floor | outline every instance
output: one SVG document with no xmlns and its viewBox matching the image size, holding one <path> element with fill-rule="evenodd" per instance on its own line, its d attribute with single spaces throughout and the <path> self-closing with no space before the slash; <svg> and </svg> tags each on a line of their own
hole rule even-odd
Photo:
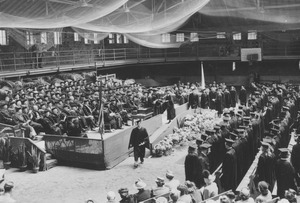
<svg viewBox="0 0 300 203">
<path fill-rule="evenodd" d="M 184 169 L 183 162 L 187 149 L 187 144 L 185 144 L 176 147 L 173 153 L 169 156 L 165 156 L 158 158 L 149 156 L 149 151 L 146 152 L 148 158 L 145 160 L 144 164 L 135 169 L 133 167 L 133 159 L 132 155 L 115 167 L 109 170 L 102 171 L 66 166 L 57 166 L 47 171 L 35 174 L 30 171 L 21 172 L 17 169 L 13 168 L 6 171 L 5 176 L 6 180 L 10 180 L 14 182 L 15 186 L 12 196 L 19 202 L 34 203 L 78 203 L 83 203 L 89 198 L 93 199 L 95 203 L 102 203 L 106 202 L 106 194 L 109 190 L 114 191 L 119 200 L 118 189 L 122 187 L 127 187 L 131 193 L 137 192 L 133 187 L 134 181 L 138 178 L 142 178 L 147 184 L 149 188 L 155 185 L 155 180 L 158 175 L 164 177 L 167 168 L 173 171 L 177 179 L 184 182 Z M 88 138 L 101 139 L 100 134 L 96 131 L 89 131 Z M 110 133 L 104 133 L 104 139 L 121 131 L 117 130 Z M 167 125 L 166 113 L 164 113 L 162 118 L 163 120 L 163 126 Z M 43 148 L 44 141 L 37 143 Z M 130 128 L 130 126 L 124 126 L 124 129 Z"/>
<path fill-rule="evenodd" d="M 169 169 L 173 171 L 177 179 L 184 182 L 184 171 L 183 160 L 187 151 L 187 144 L 183 144 L 182 146 L 177 146 L 174 151 L 170 156 L 165 156 L 158 158 L 152 157 L 145 160 L 144 164 L 135 169 L 133 167 L 133 157 L 129 157 L 124 161 L 110 170 L 101 171 L 65 166 L 58 166 L 47 171 L 35 174 L 30 171 L 21 172 L 17 169 L 10 169 L 6 171 L 5 178 L 14 182 L 15 186 L 12 195 L 18 202 L 35 203 L 78 203 L 82 203 L 91 198 L 97 203 L 102 203 L 106 202 L 106 193 L 109 191 L 114 191 L 119 201 L 118 189 L 122 187 L 127 187 L 131 193 L 137 192 L 133 187 L 134 182 L 137 178 L 141 178 L 146 182 L 148 189 L 155 185 L 155 180 L 158 175 L 164 177 L 166 170 Z"/>
</svg>

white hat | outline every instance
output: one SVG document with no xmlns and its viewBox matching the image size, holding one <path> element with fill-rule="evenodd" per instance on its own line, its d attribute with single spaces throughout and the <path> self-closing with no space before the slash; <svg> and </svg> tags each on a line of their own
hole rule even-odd
<svg viewBox="0 0 300 203">
<path fill-rule="evenodd" d="M 115 200 L 116 196 L 114 192 L 113 191 L 109 191 L 107 194 L 107 199 L 108 201 L 113 200 Z"/>
<path fill-rule="evenodd" d="M 172 171 L 171 170 L 167 170 L 166 175 L 168 177 L 174 177 L 174 175 Z"/>
<path fill-rule="evenodd" d="M 137 189 L 144 189 L 146 187 L 146 183 L 144 182 L 140 179 L 139 179 L 135 182 L 134 187 Z"/>
<path fill-rule="evenodd" d="M 156 182 L 164 182 L 164 178 L 160 177 L 157 177 L 155 181 Z"/>
</svg>

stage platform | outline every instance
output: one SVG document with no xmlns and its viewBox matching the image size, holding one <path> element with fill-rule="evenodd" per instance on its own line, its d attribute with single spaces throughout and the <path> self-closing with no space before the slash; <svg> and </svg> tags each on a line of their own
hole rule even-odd
<svg viewBox="0 0 300 203">
<path fill-rule="evenodd" d="M 133 150 L 128 148 L 131 132 L 135 126 L 125 126 L 121 129 L 114 130 L 110 132 L 106 132 L 102 137 L 98 131 L 90 131 L 86 132 L 88 137 L 87 138 L 55 135 L 50 135 L 36 136 L 39 138 L 33 141 L 34 145 L 46 153 L 50 153 L 53 158 L 57 159 L 60 164 L 64 162 L 73 165 L 99 169 L 109 169 L 120 163 L 127 158 L 132 151 Z M 187 103 L 180 106 L 175 106 L 176 116 L 169 124 L 168 122 L 166 112 L 163 113 L 142 121 L 142 127 L 146 128 L 150 138 L 150 146 L 154 145 L 164 138 L 165 135 L 172 133 L 175 126 L 177 127 L 185 115 L 192 112 L 191 110 L 187 110 Z M 18 138 L 22 139 L 24 138 L 20 137 Z"/>
<path fill-rule="evenodd" d="M 45 150 L 53 155 L 57 160 L 65 162 L 80 163 L 84 165 L 94 165 L 98 169 L 109 169 L 120 163 L 127 158 L 132 151 L 132 149 L 128 149 L 128 146 L 131 132 L 135 126 L 123 126 L 123 129 L 119 129 L 111 132 L 105 133 L 102 141 L 100 133 L 96 131 L 87 132 L 88 138 L 67 137 L 52 135 L 45 135 L 43 139 L 45 142 Z M 180 106 L 175 106 L 176 116 L 169 124 L 167 120 L 166 112 L 152 117 L 146 120 L 142 121 L 141 125 L 146 128 L 150 138 L 151 146 L 161 140 L 165 135 L 173 132 L 173 128 L 178 125 L 180 119 L 187 114 L 187 104 L 184 104 Z"/>
</svg>

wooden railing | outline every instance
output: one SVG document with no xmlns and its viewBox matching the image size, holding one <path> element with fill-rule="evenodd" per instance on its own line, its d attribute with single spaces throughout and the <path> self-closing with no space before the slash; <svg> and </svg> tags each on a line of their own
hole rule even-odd
<svg viewBox="0 0 300 203">
<path fill-rule="evenodd" d="M 49 153 L 60 162 L 61 162 L 90 167 L 88 166 L 93 166 L 93 168 L 100 169 L 105 169 L 104 157 L 103 146 L 103 140 L 99 139 L 95 139 L 76 137 L 66 137 L 54 135 L 44 135 L 45 147 L 46 151 Z"/>
<path fill-rule="evenodd" d="M 25 145 L 26 149 L 26 151 L 31 153 L 31 150 L 37 150 L 38 153 L 40 153 L 40 159 L 39 170 L 41 171 L 45 171 L 46 169 L 46 151 L 35 144 L 32 140 L 28 138 L 16 137 L 9 137 L 11 146 L 12 146 L 12 153 L 13 155 L 12 160 L 12 164 L 13 166 L 17 166 L 18 160 L 18 150 L 20 146 Z"/>
<path fill-rule="evenodd" d="M 167 193 L 165 194 L 151 198 L 141 202 L 139 203 L 156 203 L 156 201 L 157 199 L 162 197 L 167 199 L 169 202 L 170 198 L 170 193 Z"/>
<path fill-rule="evenodd" d="M 2 136 L 8 133 L 8 136 L 21 137 L 23 137 L 23 131 L 21 126 L 20 125 L 16 125 L 14 126 L 2 123 L 0 123 L 0 136 Z"/>
</svg>

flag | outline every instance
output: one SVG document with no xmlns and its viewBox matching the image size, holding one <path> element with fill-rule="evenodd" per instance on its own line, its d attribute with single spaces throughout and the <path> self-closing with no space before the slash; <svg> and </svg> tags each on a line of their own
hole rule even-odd
<svg viewBox="0 0 300 203">
<path fill-rule="evenodd" d="M 205 80 L 204 75 L 203 62 L 201 62 L 201 88 L 204 89 L 205 89 Z"/>
<path fill-rule="evenodd" d="M 99 128 L 99 132 L 101 136 L 102 141 L 103 140 L 104 128 L 104 115 L 103 110 L 102 95 L 102 83 L 100 80 L 99 95 L 99 116 L 98 120 Z"/>
</svg>

